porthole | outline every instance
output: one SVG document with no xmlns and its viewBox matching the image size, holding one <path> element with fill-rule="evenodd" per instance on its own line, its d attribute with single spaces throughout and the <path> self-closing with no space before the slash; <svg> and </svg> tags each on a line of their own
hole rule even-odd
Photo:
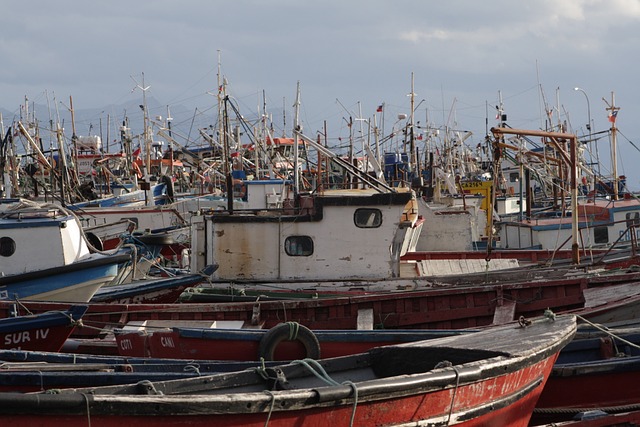
<svg viewBox="0 0 640 427">
<path fill-rule="evenodd" d="M 381 226 L 382 222 L 382 212 L 378 209 L 364 208 L 360 208 L 355 211 L 354 216 L 354 222 L 357 227 L 362 228 L 377 228 Z"/>
<path fill-rule="evenodd" d="M 288 236 L 285 241 L 284 246 L 286 254 L 290 256 L 309 256 L 313 254 L 314 248 L 313 241 L 311 237 L 307 236 Z"/>
<path fill-rule="evenodd" d="M 8 237 L 1 237 L 0 240 L 0 255 L 6 257 L 12 256 L 15 252 L 16 247 L 15 245 L 15 241 L 12 239 Z"/>
</svg>

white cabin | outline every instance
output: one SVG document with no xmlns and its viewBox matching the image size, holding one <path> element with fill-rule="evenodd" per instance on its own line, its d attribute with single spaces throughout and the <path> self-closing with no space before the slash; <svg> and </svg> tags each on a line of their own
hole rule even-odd
<svg viewBox="0 0 640 427">
<path fill-rule="evenodd" d="M 89 255 L 89 250 L 83 237 L 79 223 L 73 216 L 65 214 L 55 208 L 48 209 L 44 208 L 23 209 L 14 211 L 9 209 L 2 212 L 0 220 L 0 270 L 3 276 L 26 273 L 30 271 L 50 268 L 71 264 Z"/>
<path fill-rule="evenodd" d="M 208 264 L 217 263 L 220 268 L 212 275 L 213 280 L 228 281 L 244 280 L 253 281 L 385 279 L 399 276 L 399 257 L 411 247 L 407 242 L 414 236 L 406 230 L 416 226 L 417 215 L 408 215 L 415 201 L 414 193 L 409 191 L 383 193 L 361 189 L 357 190 L 331 190 L 319 195 L 301 195 L 297 207 L 293 208 L 291 199 L 285 200 L 282 208 L 216 212 L 192 218 L 192 249 L 191 269 L 196 272 Z M 273 199 L 268 192 L 261 195 L 268 206 Z"/>
</svg>

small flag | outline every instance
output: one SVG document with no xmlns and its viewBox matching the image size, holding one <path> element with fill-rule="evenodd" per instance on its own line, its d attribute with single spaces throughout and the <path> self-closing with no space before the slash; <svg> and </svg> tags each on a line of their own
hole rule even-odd
<svg viewBox="0 0 640 427">
<path fill-rule="evenodd" d="M 378 106 L 376 112 L 382 112 L 383 110 L 383 106 L 382 104 Z"/>
<path fill-rule="evenodd" d="M 609 113 L 609 117 L 608 118 L 609 122 L 614 123 L 615 123 L 617 116 L 618 110 L 613 110 L 613 111 Z"/>
<path fill-rule="evenodd" d="M 132 154 L 133 158 L 138 158 L 141 152 L 141 147 L 138 147 Z"/>
</svg>

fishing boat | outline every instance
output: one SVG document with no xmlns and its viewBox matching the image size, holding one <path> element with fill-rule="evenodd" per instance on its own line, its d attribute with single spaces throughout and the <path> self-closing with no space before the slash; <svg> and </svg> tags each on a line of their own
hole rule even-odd
<svg viewBox="0 0 640 427">
<path fill-rule="evenodd" d="M 578 204 L 576 212 L 578 231 L 581 241 L 585 247 L 607 247 L 615 244 L 619 246 L 623 244 L 635 246 L 638 238 L 638 231 L 637 227 L 640 216 L 640 201 L 630 198 L 618 200 L 597 199 Z M 500 241 L 506 247 L 515 249 L 524 248 L 531 248 L 554 249 L 568 246 L 572 236 L 573 218 L 570 214 L 563 217 L 540 217 L 517 221 L 505 221 L 500 224 Z"/>
<path fill-rule="evenodd" d="M 100 287 L 110 282 L 116 277 L 120 265 L 130 260 L 130 254 L 106 253 L 90 253 L 89 247 L 77 218 L 60 206 L 33 203 L 18 199 L 12 200 L 5 199 L 0 210 L 0 268 L 3 274 L 0 278 L 0 299 L 11 300 L 32 300 L 78 302 L 88 302 Z"/>
<path fill-rule="evenodd" d="M 607 301 L 606 307 L 613 311 L 615 299 L 626 305 L 629 301 L 623 287 L 617 297 L 607 297 L 607 289 L 616 283 L 621 286 L 640 281 L 635 272 L 615 275 L 573 276 L 560 279 L 549 279 L 466 286 L 450 286 L 435 283 L 431 288 L 417 291 L 362 292 L 364 282 L 352 282 L 352 288 L 358 290 L 354 295 L 339 295 L 315 299 L 273 300 L 245 302 L 155 304 L 116 304 L 92 303 L 82 322 L 91 327 L 79 329 L 74 333 L 74 338 L 96 338 L 117 328 L 123 328 L 130 322 L 173 322 L 176 327 L 178 321 L 232 321 L 269 329 L 284 321 L 297 322 L 312 330 L 335 329 L 465 329 L 509 322 L 522 316 L 534 317 L 548 309 L 558 312 L 588 308 L 593 309 Z M 32 313 L 69 308 L 63 303 L 25 301 L 18 306 L 19 314 L 28 311 Z M 16 308 L 14 304 L 0 301 L 0 317 L 5 317 Z M 621 310 L 622 314 L 633 311 Z"/>
<path fill-rule="evenodd" d="M 533 417 L 536 423 L 567 421 L 581 414 L 594 411 L 610 414 L 627 412 L 636 408 L 640 401 L 640 391 L 637 385 L 640 380 L 640 328 L 636 323 L 629 325 L 622 324 L 616 325 L 581 325 L 576 338 L 565 347 L 560 354 L 539 400 Z"/>
<path fill-rule="evenodd" d="M 315 359 L 337 357 L 364 352 L 374 347 L 429 339 L 457 334 L 475 332 L 472 330 L 311 330 L 295 322 L 286 322 L 277 325 L 270 329 L 252 328 L 202 328 L 176 327 L 164 329 L 114 330 L 120 356 L 130 356 L 197 360 L 270 361 L 284 361 L 307 358 Z"/>
<path fill-rule="evenodd" d="M 271 300 L 291 300 L 327 298 L 338 296 L 350 296 L 357 295 L 358 291 L 343 291 L 345 292 L 327 290 L 320 292 L 296 290 L 298 291 L 257 289 L 241 287 L 224 288 L 199 286 L 187 289 L 178 297 L 177 302 L 188 303 L 223 302 L 249 302 Z"/>
<path fill-rule="evenodd" d="M 72 332 L 74 328 L 80 321 L 87 308 L 86 304 L 71 306 L 68 310 L 47 312 L 39 314 L 10 317 L 0 319 L 0 349 L 51 351 L 58 351 Z"/>
<path fill-rule="evenodd" d="M 94 303 L 140 304 L 151 304 L 174 303 L 184 291 L 206 280 L 217 266 L 208 266 L 203 271 L 196 274 L 189 274 L 175 275 L 170 277 L 150 278 L 135 280 L 128 283 L 117 285 L 111 285 L 100 288 L 93 296 L 89 302 Z"/>
<path fill-rule="evenodd" d="M 125 356 L 210 360 L 290 360 L 304 358 L 336 357 L 365 351 L 372 347 L 432 338 L 441 334 L 469 333 L 477 329 L 418 329 L 404 330 L 400 329 L 350 330 L 312 330 L 295 322 L 284 322 L 267 329 L 262 328 L 262 324 L 253 327 L 247 322 L 237 322 L 233 329 L 217 325 L 190 326 L 184 327 L 174 325 L 163 328 L 126 327 L 114 330 L 118 354 Z M 637 318 L 637 314 L 640 309 L 640 294 L 636 294 L 613 301 L 610 294 L 618 292 L 622 296 L 631 288 L 640 293 L 637 283 L 610 286 L 612 288 L 584 290 L 590 297 L 584 308 L 571 311 L 587 321 L 597 322 L 602 320 L 622 322 Z M 103 346 L 91 351 L 91 342 L 87 342 L 84 352 L 99 352 Z"/>
<path fill-rule="evenodd" d="M 571 340 L 576 331 L 575 316 L 557 316 L 553 318 L 535 318 L 474 333 L 392 346 L 378 347 L 365 353 L 320 361 L 304 360 L 274 367 L 162 382 L 143 382 L 133 385 L 60 390 L 57 394 L 0 393 L 0 421 L 16 427 L 45 422 L 50 427 L 90 420 L 91 424 L 104 426 L 143 422 L 155 425 L 174 425 L 178 422 L 196 426 L 201 425 L 288 426 L 302 423 L 306 426 L 347 425 L 452 424 L 471 426 L 495 424 L 505 426 L 526 426 L 559 351 Z"/>
<path fill-rule="evenodd" d="M 215 261 L 221 265 L 211 280 L 221 286 L 232 283 L 241 283 L 264 289 L 269 287 L 292 290 L 323 287 L 338 290 L 347 288 L 357 281 L 367 282 L 368 290 L 375 291 L 406 289 L 416 290 L 429 286 L 430 266 L 438 263 L 425 252 L 415 252 L 426 223 L 414 191 L 407 187 L 394 187 L 357 169 L 300 132 L 295 132 L 296 136 L 350 173 L 359 185 L 344 189 L 319 188 L 313 191 L 302 191 L 293 183 L 275 182 L 247 185 L 245 189 L 250 208 L 206 212 L 193 218 L 191 232 L 191 269 L 197 269 Z M 509 270 L 517 278 L 521 266 L 518 251 L 502 250 L 502 257 L 495 256 L 490 245 L 485 254 L 479 253 L 474 261 L 461 252 L 443 262 L 474 267 L 458 272 L 484 274 L 491 270 Z M 570 261 L 566 260 L 562 267 L 563 272 L 581 267 L 576 219 L 574 215 L 570 223 L 574 244 L 570 251 Z M 620 262 L 637 264 L 638 258 L 632 253 L 625 259 L 611 263 L 601 258 L 602 268 L 610 268 Z M 572 135 L 538 132 L 542 137 L 576 138 Z M 282 201 L 281 205 L 268 205 L 268 194 Z M 510 129 L 493 129 L 494 133 L 508 133 Z M 556 256 L 556 246 L 546 249 Z M 601 256 L 620 255 L 616 250 Z"/>
<path fill-rule="evenodd" d="M 199 377 L 216 373 L 237 371 L 275 364 L 275 362 L 194 361 L 179 359 L 166 359 L 86 355 L 82 354 L 38 351 L 12 350 L 0 350 L 0 392 L 19 392 L 23 393 L 68 388 L 107 386 L 121 384 L 134 384 L 140 381 L 161 381 L 175 379 Z"/>
</svg>

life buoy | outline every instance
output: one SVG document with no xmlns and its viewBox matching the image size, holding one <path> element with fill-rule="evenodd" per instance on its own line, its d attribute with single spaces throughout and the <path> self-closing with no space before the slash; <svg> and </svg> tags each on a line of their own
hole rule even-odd
<svg viewBox="0 0 640 427">
<path fill-rule="evenodd" d="M 134 162 L 132 166 L 132 172 L 135 173 L 138 179 L 142 179 L 143 175 L 141 170 L 138 164 Z"/>
<path fill-rule="evenodd" d="M 277 325 L 269 330 L 260 341 L 258 351 L 258 357 L 262 358 L 266 361 L 274 361 L 274 351 L 280 343 L 285 340 L 294 341 L 299 341 L 305 348 L 307 358 L 315 359 L 319 359 L 321 355 L 320 344 L 314 333 L 306 327 L 295 322 L 285 322 Z"/>
</svg>

